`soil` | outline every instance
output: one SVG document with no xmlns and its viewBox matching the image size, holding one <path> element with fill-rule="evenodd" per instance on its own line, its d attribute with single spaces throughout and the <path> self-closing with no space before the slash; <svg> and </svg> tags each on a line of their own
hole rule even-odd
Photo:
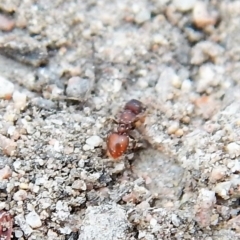
<svg viewBox="0 0 240 240">
<path fill-rule="evenodd" d="M 85 1 L 75 0 L 33 1 L 5 0 L 0 2 L 0 210 L 5 222 L 12 220 L 13 228 L 10 224 L 3 230 L 0 216 L 0 239 L 8 239 L 12 227 L 12 239 L 52 239 L 91 240 L 140 239 L 144 240 L 165 239 L 204 239 L 208 240 L 229 239 L 240 239 L 239 196 L 240 176 L 240 66 L 239 62 L 240 28 L 240 1 L 152 0 L 133 1 L 129 0 L 89 0 Z M 146 107 L 145 120 L 134 132 L 138 145 L 134 149 L 132 139 L 126 153 L 115 161 L 106 154 L 106 139 L 109 131 L 116 131 L 116 125 L 113 120 L 118 118 L 126 102 L 132 99 L 139 99 Z"/>
</svg>

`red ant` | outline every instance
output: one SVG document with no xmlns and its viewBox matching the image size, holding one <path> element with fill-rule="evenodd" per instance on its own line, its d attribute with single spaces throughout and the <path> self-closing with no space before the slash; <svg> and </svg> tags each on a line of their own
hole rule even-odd
<svg viewBox="0 0 240 240">
<path fill-rule="evenodd" d="M 137 126 L 140 122 L 140 124 L 144 122 L 144 113 L 146 109 L 141 102 L 135 99 L 131 99 L 133 100 L 128 101 L 125 106 L 124 109 L 119 118 L 119 121 L 114 121 L 118 124 L 117 131 L 109 134 L 107 140 L 107 147 L 108 155 L 115 159 L 118 158 L 123 155 L 126 151 L 128 147 L 129 143 L 129 137 L 133 138 L 130 133 L 130 131 L 134 130 Z"/>
</svg>

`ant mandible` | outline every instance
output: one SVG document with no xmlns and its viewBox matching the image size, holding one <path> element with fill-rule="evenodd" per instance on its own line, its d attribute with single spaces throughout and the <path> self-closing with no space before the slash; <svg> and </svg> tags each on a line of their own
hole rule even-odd
<svg viewBox="0 0 240 240">
<path fill-rule="evenodd" d="M 128 147 L 129 143 L 129 137 L 131 137 L 130 132 L 136 128 L 138 123 L 142 123 L 144 120 L 144 113 L 146 109 L 143 104 L 143 103 L 135 99 L 132 99 L 126 103 L 123 111 L 120 115 L 119 120 L 115 122 L 118 124 L 117 131 L 109 134 L 107 140 L 107 149 L 108 155 L 114 159 L 116 159 L 123 155 L 126 151 Z"/>
</svg>

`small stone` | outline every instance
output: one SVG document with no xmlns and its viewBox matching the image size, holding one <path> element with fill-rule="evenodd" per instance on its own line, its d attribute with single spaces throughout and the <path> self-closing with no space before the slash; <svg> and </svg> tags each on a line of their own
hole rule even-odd
<svg viewBox="0 0 240 240">
<path fill-rule="evenodd" d="M 184 132 L 183 129 L 179 129 L 174 133 L 176 137 L 180 137 L 183 136 Z"/>
<path fill-rule="evenodd" d="M 151 14 L 149 10 L 147 8 L 143 8 L 138 12 L 136 13 L 135 17 L 135 21 L 137 24 L 141 24 L 147 21 L 151 18 Z"/>
<path fill-rule="evenodd" d="M 13 100 L 15 104 L 16 105 L 14 105 L 16 109 L 18 109 L 22 110 L 26 107 L 27 101 L 27 97 L 25 93 L 22 93 L 18 91 L 14 91 L 13 95 L 12 96 Z"/>
<path fill-rule="evenodd" d="M 0 211 L 4 209 L 5 207 L 6 209 L 6 203 L 4 202 L 0 202 Z"/>
<path fill-rule="evenodd" d="M 235 142 L 232 142 L 228 144 L 225 149 L 226 149 L 227 152 L 232 158 L 240 156 L 240 146 L 239 144 Z"/>
<path fill-rule="evenodd" d="M 79 101 L 83 101 L 87 99 L 91 90 L 92 84 L 91 80 L 89 79 L 77 77 L 73 77 L 68 80 L 68 85 L 66 91 L 66 93 L 68 97 L 72 97 L 81 100 Z"/>
<path fill-rule="evenodd" d="M 92 136 L 86 140 L 86 142 L 89 146 L 93 147 L 97 147 L 101 145 L 103 141 L 102 138 L 98 137 L 100 136 L 94 135 L 96 136 Z"/>
<path fill-rule="evenodd" d="M 14 91 L 14 84 L 8 80 L 1 76 L 0 77 L 0 99 L 10 100 L 12 97 L 12 95 Z"/>
<path fill-rule="evenodd" d="M 113 239 L 128 239 L 128 229 L 130 225 L 128 221 L 126 213 L 124 209 L 119 205 L 115 204 L 107 205 L 93 206 L 89 206 L 86 211 L 84 220 L 79 231 L 79 236 L 78 240 L 96 239 L 100 240 Z"/>
<path fill-rule="evenodd" d="M 231 187 L 232 184 L 231 181 L 224 181 L 226 182 L 221 182 L 216 185 L 214 189 L 215 192 L 221 197 L 226 200 L 227 198 L 228 200 L 230 196 L 229 195 L 229 191 Z"/>
<path fill-rule="evenodd" d="M 0 181 L 4 179 L 7 179 L 11 177 L 12 175 L 12 171 L 8 165 L 7 164 L 4 168 L 0 169 Z"/>
<path fill-rule="evenodd" d="M 81 190 L 85 191 L 87 188 L 85 182 L 82 180 L 75 180 L 72 185 L 73 190 L 74 189 Z"/>
<path fill-rule="evenodd" d="M 113 92 L 117 93 L 118 92 L 121 90 L 122 85 L 122 81 L 121 81 L 117 79 L 115 79 L 113 83 Z"/>
<path fill-rule="evenodd" d="M 228 169 L 224 166 L 219 166 L 215 168 L 214 168 L 211 173 L 209 180 L 213 183 L 217 182 L 217 181 L 221 180 L 225 177 L 227 170 Z"/>
<path fill-rule="evenodd" d="M 121 172 L 125 169 L 125 165 L 123 161 L 121 162 L 117 162 L 115 165 L 114 170 L 113 168 L 112 173 L 116 174 Z"/>
<path fill-rule="evenodd" d="M 169 67 L 166 67 L 162 72 L 155 87 L 156 92 L 160 94 L 162 100 L 164 101 L 168 99 L 171 95 L 172 89 L 172 82 L 176 80 L 173 79 L 179 78 L 178 77 L 173 69 Z"/>
<path fill-rule="evenodd" d="M 193 21 L 197 27 L 202 28 L 203 28 L 209 25 L 213 25 L 215 24 L 217 20 L 216 17 L 210 15 L 210 14 L 207 10 L 207 6 L 205 2 L 201 2 L 199 1 L 194 5 L 193 12 Z"/>
<path fill-rule="evenodd" d="M 0 30 L 5 31 L 7 32 L 12 30 L 15 26 L 15 24 L 14 20 L 11 19 L 2 14 L 0 14 Z"/>
<path fill-rule="evenodd" d="M 24 190 L 21 190 L 17 191 L 15 194 L 14 192 L 13 199 L 16 201 L 22 201 L 26 199 L 27 197 L 27 192 Z"/>
<path fill-rule="evenodd" d="M 168 127 L 167 132 L 169 134 L 174 134 L 179 128 L 179 123 L 177 122 L 172 122 L 174 123 L 170 123 L 172 124 Z"/>
<path fill-rule="evenodd" d="M 181 222 L 177 215 L 176 214 L 172 214 L 172 218 L 171 219 L 174 226 L 179 227 L 181 223 Z"/>
<path fill-rule="evenodd" d="M 139 78 L 137 84 L 141 89 L 146 89 L 148 86 L 148 81 L 147 80 L 143 78 Z"/>
<path fill-rule="evenodd" d="M 157 220 L 155 218 L 151 218 L 150 223 L 151 227 L 155 227 L 157 223 Z"/>
<path fill-rule="evenodd" d="M 23 232 L 20 230 L 15 230 L 15 237 L 19 239 L 20 238 L 23 236 Z"/>
<path fill-rule="evenodd" d="M 176 9 L 182 12 L 185 12 L 191 10 L 194 6 L 196 2 L 196 0 L 174 0 L 173 3 L 175 5 Z"/>
<path fill-rule="evenodd" d="M 42 225 L 42 223 L 39 215 L 34 211 L 30 212 L 30 213 L 26 215 L 26 221 L 29 226 L 34 229 L 37 228 L 41 227 Z"/>
<path fill-rule="evenodd" d="M 210 226 L 211 223 L 212 211 L 216 202 L 215 192 L 214 191 L 210 191 L 206 189 L 201 189 L 195 206 L 195 219 L 201 227 L 206 227 Z"/>
<path fill-rule="evenodd" d="M 29 189 L 29 185 L 26 183 L 20 183 L 19 188 L 22 189 Z"/>
<path fill-rule="evenodd" d="M 4 154 L 8 156 L 13 156 L 15 154 L 17 145 L 14 141 L 0 134 L 0 147 L 3 151 Z"/>
</svg>

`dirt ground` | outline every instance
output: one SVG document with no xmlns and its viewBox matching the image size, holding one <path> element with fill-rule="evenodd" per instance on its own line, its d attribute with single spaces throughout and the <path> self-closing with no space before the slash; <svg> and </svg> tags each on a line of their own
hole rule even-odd
<svg viewBox="0 0 240 240">
<path fill-rule="evenodd" d="M 240 1 L 152 0 L 85 0 L 51 0 L 0 0 L 0 225 L 3 218 L 1 214 L 11 214 L 13 224 L 12 239 L 105 240 L 203 239 L 207 240 L 240 239 L 240 93 Z M 132 150 L 132 140 L 128 150 L 117 162 L 106 155 L 106 136 L 117 127 L 111 119 L 117 119 L 125 103 L 131 99 L 137 99 L 143 102 L 147 108 L 145 122 L 135 131 L 138 149 Z M 0 230 L 0 240 L 5 239 L 10 227 Z"/>
</svg>

